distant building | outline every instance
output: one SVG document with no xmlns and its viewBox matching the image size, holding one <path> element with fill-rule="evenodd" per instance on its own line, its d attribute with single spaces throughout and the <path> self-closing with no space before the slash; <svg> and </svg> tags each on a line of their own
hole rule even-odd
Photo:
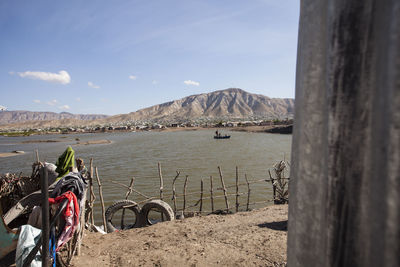
<svg viewBox="0 0 400 267">
<path fill-rule="evenodd" d="M 5 107 L 0 105 L 0 111 L 6 111 L 8 109 Z"/>
</svg>

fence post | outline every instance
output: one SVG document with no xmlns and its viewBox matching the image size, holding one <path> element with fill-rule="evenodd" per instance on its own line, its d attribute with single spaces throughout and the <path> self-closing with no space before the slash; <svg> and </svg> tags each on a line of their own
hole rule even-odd
<svg viewBox="0 0 400 267">
<path fill-rule="evenodd" d="M 219 173 L 221 181 L 221 182 L 223 189 L 226 206 L 226 209 L 229 214 L 229 204 L 227 195 L 227 191 L 225 185 L 222 173 L 220 166 L 218 166 Z"/>
<path fill-rule="evenodd" d="M 210 195 L 211 205 L 212 213 L 214 213 L 214 206 L 213 191 L 213 178 L 214 177 L 210 176 Z"/>
<path fill-rule="evenodd" d="M 250 188 L 250 184 L 248 180 L 246 173 L 245 175 L 245 179 L 247 184 L 248 190 L 248 195 L 247 200 L 246 211 L 249 211 L 250 193 L 251 189 Z"/>
<path fill-rule="evenodd" d="M 201 179 L 201 187 L 200 202 L 200 209 L 199 207 L 200 215 L 201 215 L 203 203 L 203 179 Z"/>
</svg>

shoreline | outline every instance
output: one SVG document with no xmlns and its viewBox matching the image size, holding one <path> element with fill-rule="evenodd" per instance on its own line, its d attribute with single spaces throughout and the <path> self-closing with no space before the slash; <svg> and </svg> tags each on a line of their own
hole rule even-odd
<svg viewBox="0 0 400 267">
<path fill-rule="evenodd" d="M 271 133 L 280 134 L 279 132 L 275 132 L 271 131 L 271 130 L 289 126 L 291 125 L 280 124 L 282 125 L 255 126 L 245 126 L 223 127 L 199 127 L 201 126 L 193 127 L 173 127 L 157 129 L 133 130 L 115 130 L 99 131 L 73 132 L 75 131 L 67 132 L 33 132 L 28 135 L 24 132 L 18 133 L 14 133 L 8 136 L 5 132 L 2 136 L 7 137 L 23 137 L 37 135 L 59 135 L 82 134 L 105 133 L 132 132 L 149 132 L 147 131 L 156 132 L 169 132 L 188 131 L 211 130 L 217 130 L 236 131 L 240 132 L 263 133 Z M 42 141 L 36 141 L 39 142 L 50 142 L 47 140 Z M 29 143 L 31 141 L 24 141 Z M 53 142 L 58 142 L 56 141 L 50 141 Z"/>
</svg>

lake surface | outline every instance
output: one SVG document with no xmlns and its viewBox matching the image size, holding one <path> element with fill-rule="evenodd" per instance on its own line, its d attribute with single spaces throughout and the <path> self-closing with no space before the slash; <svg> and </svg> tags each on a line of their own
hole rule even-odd
<svg viewBox="0 0 400 267">
<path fill-rule="evenodd" d="M 126 189 L 110 182 L 111 180 L 129 185 L 130 179 L 135 176 L 135 189 L 149 196 L 159 196 L 159 181 L 157 163 L 161 163 L 164 180 L 164 190 L 165 200 L 173 207 L 171 198 L 172 190 L 172 180 L 176 175 L 176 171 L 181 171 L 176 183 L 176 192 L 182 195 L 185 176 L 188 175 L 188 193 L 200 191 L 201 178 L 204 180 L 204 197 L 209 197 L 210 183 L 210 176 L 213 176 L 214 190 L 221 185 L 217 166 L 221 167 L 226 186 L 233 186 L 235 182 L 235 167 L 239 166 L 239 183 L 245 183 L 244 174 L 251 180 L 268 179 L 268 169 L 281 160 L 285 159 L 289 162 L 292 135 L 222 131 L 222 134 L 231 134 L 231 139 L 213 140 L 214 130 L 199 130 L 197 131 L 159 132 L 135 132 L 57 135 L 44 135 L 25 137 L 6 137 L 0 136 L 0 152 L 10 152 L 16 150 L 24 150 L 26 154 L 5 158 L 0 158 L 0 173 L 12 172 L 19 173 L 29 176 L 31 172 L 31 166 L 35 159 L 34 149 L 38 149 L 40 160 L 55 163 L 57 159 L 70 144 L 75 151 L 75 158 L 79 157 L 84 159 L 87 168 L 91 157 L 94 161 L 94 166 L 98 167 L 99 175 L 103 185 L 103 192 L 106 207 L 110 206 L 114 201 L 124 199 Z M 260 182 L 251 185 L 251 202 L 257 202 L 272 199 L 272 187 L 270 183 Z M 76 145 L 78 137 L 81 142 L 92 140 L 110 139 L 111 144 L 83 145 Z M 200 194 L 188 195 L 187 206 L 193 205 L 199 200 Z M 225 204 L 224 198 L 217 198 L 215 204 L 215 209 L 225 209 Z M 239 200 L 240 204 L 240 210 L 244 210 L 248 196 L 241 196 Z M 61 142 L 35 143 L 21 143 L 35 140 L 55 140 Z M 99 201 L 96 202 L 96 221 L 101 221 Z M 144 199 L 134 192 L 129 199 L 139 202 Z M 210 210 L 210 199 L 205 199 L 203 205 L 203 210 Z M 230 207 L 235 207 L 235 196 L 229 196 Z M 241 185 L 238 191 L 247 193 L 247 185 Z M 177 197 L 178 208 L 182 208 L 182 197 Z M 228 194 L 235 194 L 235 187 L 228 188 Z M 269 205 L 266 203 L 250 206 L 256 208 Z M 218 191 L 213 195 L 222 195 L 222 191 Z M 97 183 L 94 191 L 98 194 Z M 197 206 L 190 210 L 199 210 Z"/>
</svg>

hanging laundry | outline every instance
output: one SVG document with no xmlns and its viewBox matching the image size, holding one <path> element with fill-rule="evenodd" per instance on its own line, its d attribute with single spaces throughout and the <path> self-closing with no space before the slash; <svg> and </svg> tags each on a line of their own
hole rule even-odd
<svg viewBox="0 0 400 267">
<path fill-rule="evenodd" d="M 70 191 L 74 193 L 79 200 L 81 200 L 83 196 L 84 192 L 86 188 L 86 182 L 84 178 L 82 178 L 81 174 L 77 172 L 70 172 L 65 176 L 57 182 L 54 189 L 50 195 L 50 197 L 54 198 L 64 193 L 65 192 Z"/>
<path fill-rule="evenodd" d="M 20 229 L 20 233 L 17 246 L 16 253 L 16 267 L 22 267 L 24 262 L 31 251 L 36 245 L 40 237 L 41 230 L 31 226 L 32 225 L 22 225 Z M 41 267 L 42 263 L 41 259 L 40 252 L 38 252 L 31 263 L 29 267 Z"/>
<path fill-rule="evenodd" d="M 71 239 L 75 231 L 78 227 L 79 223 L 79 206 L 77 198 L 75 194 L 70 190 L 55 198 L 49 198 L 49 204 L 57 204 L 61 202 L 67 198 L 68 202 L 63 212 L 63 216 L 65 221 L 65 225 L 61 233 L 58 238 L 56 251 L 58 251 L 61 247 L 63 245 Z"/>
</svg>

